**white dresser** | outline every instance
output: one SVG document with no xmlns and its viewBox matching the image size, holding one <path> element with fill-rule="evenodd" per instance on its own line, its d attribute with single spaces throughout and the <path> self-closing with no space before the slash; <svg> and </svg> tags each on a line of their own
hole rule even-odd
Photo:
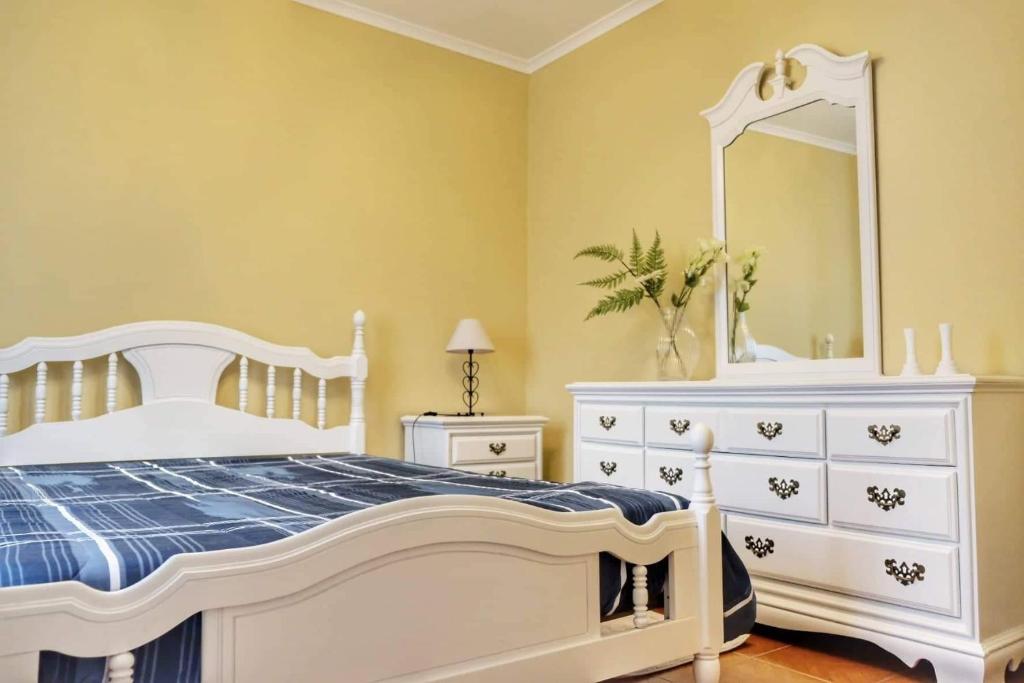
<svg viewBox="0 0 1024 683">
<path fill-rule="evenodd" d="M 406 416 L 401 419 L 405 430 L 405 460 L 434 466 L 447 467 L 493 476 L 538 479 L 542 478 L 542 430 L 548 418 L 537 416 Z"/>
<path fill-rule="evenodd" d="M 723 381 L 676 383 L 581 383 L 568 386 L 575 399 L 575 478 L 688 494 L 692 485 L 692 457 L 687 451 L 689 430 L 696 421 L 706 423 L 715 432 L 712 479 L 728 537 L 754 577 L 760 622 L 781 627 L 829 632 L 872 640 L 911 663 L 923 658 L 932 662 L 941 682 L 1000 681 L 1008 660 L 1024 656 L 1024 380 L 960 377 L 883 377 L 841 381 Z"/>
</svg>

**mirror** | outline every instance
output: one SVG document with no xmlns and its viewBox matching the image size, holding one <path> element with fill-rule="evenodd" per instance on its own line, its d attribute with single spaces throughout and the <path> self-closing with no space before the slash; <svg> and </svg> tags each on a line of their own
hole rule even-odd
<svg viewBox="0 0 1024 683">
<path fill-rule="evenodd" d="M 730 260 L 716 290 L 716 363 L 719 377 L 783 374 L 820 375 L 880 374 L 878 271 L 871 62 L 867 53 L 844 58 L 815 45 L 801 45 L 784 54 L 778 50 L 773 65 L 757 62 L 742 70 L 717 106 L 702 113 L 711 125 L 715 237 L 725 241 Z M 802 69 L 803 80 L 795 85 L 788 73 Z"/>
<path fill-rule="evenodd" d="M 799 359 L 863 357 L 855 108 L 819 100 L 750 124 L 724 151 L 727 250 L 734 259 L 728 266 L 726 285 L 732 311 L 729 321 L 730 362 L 774 362 Z M 743 253 L 756 248 L 763 251 L 755 272 L 743 278 Z"/>
</svg>

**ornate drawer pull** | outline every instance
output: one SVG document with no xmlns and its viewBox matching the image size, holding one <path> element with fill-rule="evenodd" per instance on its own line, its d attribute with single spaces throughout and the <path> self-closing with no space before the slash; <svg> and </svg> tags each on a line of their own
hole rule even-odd
<svg viewBox="0 0 1024 683">
<path fill-rule="evenodd" d="M 691 424 L 688 419 L 669 419 L 669 426 L 672 431 L 678 435 L 682 435 L 688 431 Z"/>
<path fill-rule="evenodd" d="M 616 416 L 599 416 L 599 422 L 601 426 L 607 431 L 611 430 L 615 426 L 616 422 Z"/>
<path fill-rule="evenodd" d="M 763 558 L 770 554 L 774 554 L 774 541 L 769 538 L 762 539 L 758 537 L 755 542 L 754 536 L 745 536 L 745 547 L 753 553 L 757 558 Z"/>
<path fill-rule="evenodd" d="M 924 581 L 925 567 L 917 563 L 913 563 L 909 567 L 905 561 L 898 564 L 895 559 L 887 559 L 884 563 L 886 570 L 886 574 L 894 577 L 898 582 L 904 586 L 908 586 L 918 581 Z"/>
<path fill-rule="evenodd" d="M 884 511 L 890 511 L 899 506 L 905 505 L 906 495 L 905 489 L 895 488 L 891 491 L 887 488 L 881 490 L 876 486 L 871 486 L 866 489 L 868 496 L 868 501 L 874 503 Z"/>
<path fill-rule="evenodd" d="M 489 443 L 489 450 L 495 455 L 500 455 L 505 452 L 507 448 L 507 444 L 504 442 L 500 442 L 496 443 Z"/>
<path fill-rule="evenodd" d="M 762 422 L 757 423 L 756 427 L 759 434 L 770 441 L 782 434 L 783 426 L 780 422 Z"/>
<path fill-rule="evenodd" d="M 680 481 L 683 475 L 683 468 L 662 466 L 659 469 L 659 477 L 671 487 Z"/>
<path fill-rule="evenodd" d="M 798 494 L 800 485 L 797 480 L 793 480 L 779 479 L 775 477 L 768 478 L 769 490 L 777 495 L 780 499 L 784 500 Z"/>
<path fill-rule="evenodd" d="M 613 461 L 609 462 L 604 461 L 600 461 L 600 469 L 606 476 L 610 476 L 617 471 L 617 463 Z"/>
<path fill-rule="evenodd" d="M 869 438 L 876 441 L 885 447 L 892 442 L 900 438 L 901 430 L 901 425 L 891 424 L 889 425 L 869 425 L 867 428 Z"/>
<path fill-rule="evenodd" d="M 488 473 L 488 476 L 490 476 L 502 478 L 507 477 L 507 470 L 493 470 Z"/>
</svg>

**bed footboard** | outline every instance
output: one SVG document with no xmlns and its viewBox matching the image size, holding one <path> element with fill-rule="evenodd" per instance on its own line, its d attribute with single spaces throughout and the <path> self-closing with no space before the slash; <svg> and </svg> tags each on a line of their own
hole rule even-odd
<svg viewBox="0 0 1024 683">
<path fill-rule="evenodd" d="M 694 654 L 699 683 L 717 681 L 717 654 L 722 642 L 721 535 L 707 470 L 711 433 L 699 426 L 697 483 L 691 510 L 660 514 L 642 528 L 629 524 L 616 509 L 572 514 L 548 511 L 509 501 L 471 496 L 443 496 L 406 500 L 352 514 L 291 538 L 258 547 L 176 556 L 143 582 L 108 594 L 74 583 L 0 589 L 0 665 L 4 681 L 35 683 L 40 650 L 54 650 L 76 656 L 109 656 L 109 682 L 131 683 L 132 649 L 158 637 L 194 613 L 203 612 L 203 681 L 212 683 L 343 680 L 598 681 Z M 601 629 L 598 556 L 607 551 L 633 564 L 634 613 L 627 629 Z M 668 557 L 667 611 L 664 618 L 647 610 L 646 567 Z"/>
</svg>

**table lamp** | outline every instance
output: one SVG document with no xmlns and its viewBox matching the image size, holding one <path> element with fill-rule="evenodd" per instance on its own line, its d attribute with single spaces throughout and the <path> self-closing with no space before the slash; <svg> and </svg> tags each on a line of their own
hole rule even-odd
<svg viewBox="0 0 1024 683">
<path fill-rule="evenodd" d="M 464 319 L 459 321 L 452 336 L 449 341 L 446 349 L 447 353 L 468 353 L 468 360 L 463 363 L 464 376 L 463 381 L 464 390 L 463 401 L 468 408 L 468 412 L 460 415 L 474 416 L 474 407 L 478 399 L 476 390 L 479 384 L 477 373 L 480 364 L 473 360 L 474 353 L 480 354 L 494 352 L 494 346 L 480 321 L 476 319 Z"/>
</svg>

